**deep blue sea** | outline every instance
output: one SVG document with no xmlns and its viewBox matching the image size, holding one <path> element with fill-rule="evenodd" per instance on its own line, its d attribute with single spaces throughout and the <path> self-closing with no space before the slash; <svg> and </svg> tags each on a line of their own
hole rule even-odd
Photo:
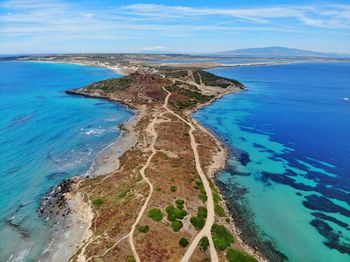
<svg viewBox="0 0 350 262">
<path fill-rule="evenodd" d="M 96 67 L 72 65 L 26 62 L 0 62 L 0 261 L 6 261 L 11 257 L 10 261 L 36 261 L 43 250 L 49 243 L 51 231 L 38 216 L 36 212 L 42 196 L 61 180 L 76 175 L 82 175 L 87 172 L 94 158 L 107 146 L 117 139 L 120 133 L 117 125 L 132 118 L 133 112 L 120 105 L 101 100 L 70 96 L 65 94 L 64 90 L 77 87 L 81 87 L 94 81 L 121 76 L 110 70 Z"/>
<path fill-rule="evenodd" d="M 240 67 L 213 69 L 208 71 L 216 74 L 241 81 L 248 87 L 248 91 L 226 96 L 194 114 L 197 119 L 215 133 L 227 144 L 231 151 L 226 171 L 219 174 L 217 180 L 224 190 L 234 212 L 243 229 L 248 235 L 250 228 L 243 224 L 253 216 L 250 226 L 254 225 L 263 240 L 268 240 L 291 261 L 306 262 L 350 262 L 350 102 L 342 99 L 350 96 L 350 63 L 311 63 L 253 67 Z"/>
</svg>

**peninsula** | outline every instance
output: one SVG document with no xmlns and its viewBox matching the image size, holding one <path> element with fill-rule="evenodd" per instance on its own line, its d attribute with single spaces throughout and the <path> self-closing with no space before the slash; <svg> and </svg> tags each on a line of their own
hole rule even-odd
<svg viewBox="0 0 350 262">
<path fill-rule="evenodd" d="M 74 178 L 59 187 L 64 189 L 52 194 L 50 201 L 44 201 L 41 208 L 43 214 L 49 209 L 64 205 L 69 207 L 70 216 L 77 216 L 80 224 L 85 224 L 82 241 L 72 238 L 64 240 L 65 244 L 73 247 L 66 255 L 75 250 L 69 261 L 235 261 L 250 261 L 263 260 L 256 251 L 243 243 L 214 181 L 215 172 L 225 167 L 227 151 L 221 142 L 191 117 L 192 112 L 227 94 L 246 89 L 240 82 L 220 77 L 199 69 L 197 64 L 197 68 L 188 66 L 185 68 L 160 66 L 156 68 L 134 67 L 126 67 L 128 75 L 121 78 L 113 78 L 91 84 L 85 87 L 66 91 L 67 94 L 106 99 L 119 102 L 137 111 L 132 121 L 123 126 L 125 133 L 121 140 L 129 140 L 128 146 L 118 160 L 117 169 L 100 176 L 91 175 L 87 178 Z M 57 252 L 53 254 L 50 259 L 57 258 Z"/>
</svg>

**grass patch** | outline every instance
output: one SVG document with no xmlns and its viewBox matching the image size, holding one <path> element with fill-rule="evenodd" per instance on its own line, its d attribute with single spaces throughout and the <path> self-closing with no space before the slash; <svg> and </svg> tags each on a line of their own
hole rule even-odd
<svg viewBox="0 0 350 262">
<path fill-rule="evenodd" d="M 187 239 L 183 238 L 182 237 L 179 241 L 179 245 L 183 247 L 187 247 L 189 243 L 189 241 Z"/>
<path fill-rule="evenodd" d="M 167 215 L 167 219 L 172 222 L 177 220 L 178 219 L 182 220 L 188 213 L 184 210 L 173 206 L 174 205 L 169 205 L 166 209 Z"/>
<path fill-rule="evenodd" d="M 170 187 L 170 191 L 172 192 L 176 192 L 177 190 L 177 186 L 174 186 L 174 185 Z"/>
<path fill-rule="evenodd" d="M 212 235 L 215 248 L 220 251 L 223 251 L 233 243 L 234 243 L 234 238 L 232 235 L 224 226 L 215 224 L 212 227 L 211 232 L 212 230 Z"/>
<path fill-rule="evenodd" d="M 199 243 L 199 249 L 203 251 L 204 252 L 208 250 L 209 245 L 209 241 L 207 237 L 206 236 L 202 238 Z"/>
<path fill-rule="evenodd" d="M 163 219 L 163 215 L 160 209 L 156 208 L 152 208 L 154 209 L 150 209 L 148 212 L 148 217 L 155 221 L 159 222 L 160 221 Z"/>
<path fill-rule="evenodd" d="M 177 220 L 171 222 L 171 226 L 173 230 L 173 231 L 177 232 L 180 231 L 183 226 L 183 223 L 181 221 Z"/>
<path fill-rule="evenodd" d="M 257 262 L 257 260 L 253 257 L 247 254 L 241 252 L 237 250 L 229 249 L 226 255 L 227 260 L 230 262 L 238 262 L 236 261 L 243 262 Z"/>
<path fill-rule="evenodd" d="M 125 192 L 121 192 L 117 194 L 117 198 L 120 199 L 124 198 L 127 194 L 129 192 L 127 191 L 123 191 Z"/>
<path fill-rule="evenodd" d="M 92 202 L 96 207 L 100 207 L 104 202 L 103 200 L 99 198 L 96 198 L 92 200 Z"/>
<path fill-rule="evenodd" d="M 148 225 L 140 226 L 141 225 L 137 226 L 138 231 L 142 233 L 147 233 L 149 230 L 150 229 Z"/>
</svg>

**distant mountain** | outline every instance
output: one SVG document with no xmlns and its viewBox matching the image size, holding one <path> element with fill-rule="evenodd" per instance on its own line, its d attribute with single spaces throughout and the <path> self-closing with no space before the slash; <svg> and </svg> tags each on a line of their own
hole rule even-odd
<svg viewBox="0 0 350 262">
<path fill-rule="evenodd" d="M 245 56 L 266 57 L 333 57 L 348 56 L 347 54 L 325 53 L 313 51 L 297 49 L 281 47 L 265 47 L 261 48 L 254 48 L 240 49 L 222 52 L 215 53 L 212 55 L 233 56 Z"/>
</svg>

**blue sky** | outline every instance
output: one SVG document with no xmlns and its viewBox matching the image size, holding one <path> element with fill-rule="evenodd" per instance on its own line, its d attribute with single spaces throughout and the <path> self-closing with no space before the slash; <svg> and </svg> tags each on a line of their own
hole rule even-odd
<svg viewBox="0 0 350 262">
<path fill-rule="evenodd" d="M 289 0 L 285 1 L 265 0 L 246 0 L 242 1 L 228 0 L 205 1 L 201 0 L 184 1 L 180 0 L 156 1 L 124 1 L 82 0 L 78 1 L 58 0 L 0 0 L 0 54 L 33 53 L 105 52 L 129 52 L 150 51 L 173 52 L 210 52 L 252 47 L 281 46 L 330 52 L 350 52 L 350 1 L 315 1 Z"/>
</svg>

